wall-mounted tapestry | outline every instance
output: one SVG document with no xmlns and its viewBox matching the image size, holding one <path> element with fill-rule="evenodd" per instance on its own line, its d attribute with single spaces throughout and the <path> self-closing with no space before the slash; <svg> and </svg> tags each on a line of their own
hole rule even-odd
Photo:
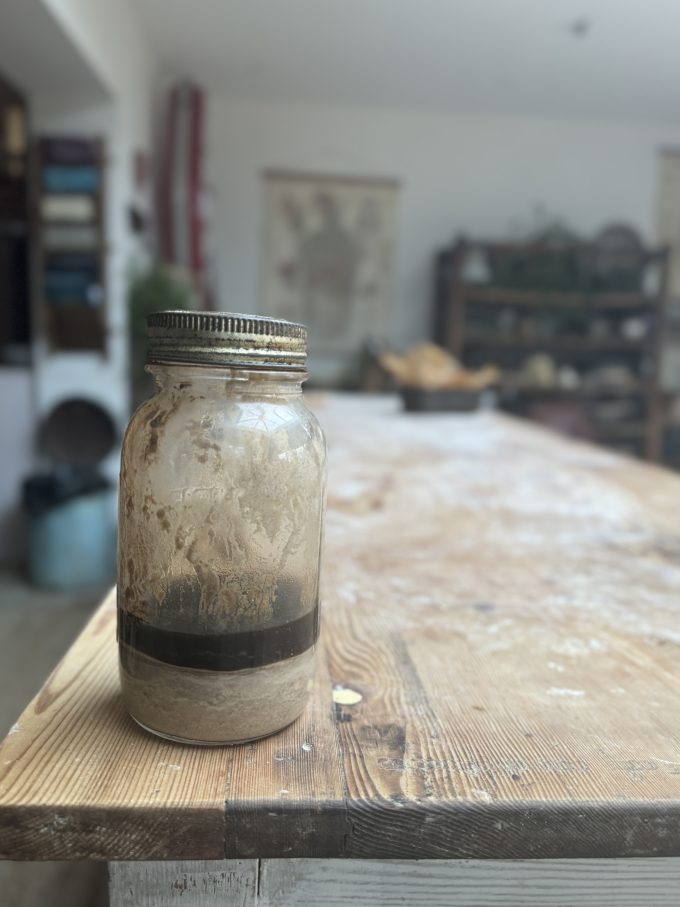
<svg viewBox="0 0 680 907">
<path fill-rule="evenodd" d="M 391 179 L 330 176 L 304 173 L 271 171 L 265 174 L 265 200 L 263 272 L 261 283 L 263 312 L 305 323 L 310 331 L 310 352 L 312 356 L 347 361 L 356 355 L 367 340 L 380 340 L 389 335 L 391 282 L 395 249 L 397 182 Z"/>
</svg>

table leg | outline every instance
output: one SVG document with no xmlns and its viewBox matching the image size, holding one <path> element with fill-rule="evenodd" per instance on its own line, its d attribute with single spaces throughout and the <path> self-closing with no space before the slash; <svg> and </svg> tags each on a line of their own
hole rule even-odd
<svg viewBox="0 0 680 907">
<path fill-rule="evenodd" d="M 453 860 L 387 861 L 344 859 L 279 859 L 176 862 L 127 862 L 110 864 L 110 907 L 233 907 L 376 907 L 405 904 L 411 907 L 571 907 L 676 907 L 680 902 L 680 858 L 640 858 L 626 859 L 503 860 Z"/>
<path fill-rule="evenodd" d="M 170 907 L 175 904 L 182 907 L 254 907 L 257 900 L 258 860 L 218 860 L 213 861 L 149 862 L 113 862 L 109 864 L 109 885 L 110 907 Z"/>
<path fill-rule="evenodd" d="M 397 904 L 412 907 L 575 907 L 676 907 L 680 902 L 680 858 L 629 859 L 497 860 L 441 860 L 399 861 L 304 859 L 260 860 L 257 907 L 392 907 Z"/>
</svg>

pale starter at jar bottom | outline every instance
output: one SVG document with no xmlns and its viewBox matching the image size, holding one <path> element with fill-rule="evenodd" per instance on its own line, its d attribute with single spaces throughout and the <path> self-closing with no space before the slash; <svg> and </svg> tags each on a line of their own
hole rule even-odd
<svg viewBox="0 0 680 907">
<path fill-rule="evenodd" d="M 259 668 L 233 672 L 198 671 L 169 665 L 139 653 L 134 653 L 139 662 L 136 672 L 130 673 L 124 667 L 125 655 L 121 658 L 120 675 L 124 699 L 133 705 L 132 717 L 145 729 L 169 739 L 200 744 L 240 743 L 272 734 L 295 721 L 303 711 L 311 690 L 315 654 L 313 646 L 303 654 Z"/>
</svg>

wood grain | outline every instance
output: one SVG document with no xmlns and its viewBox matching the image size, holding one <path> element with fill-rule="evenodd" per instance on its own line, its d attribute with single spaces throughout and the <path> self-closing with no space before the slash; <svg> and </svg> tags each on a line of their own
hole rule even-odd
<svg viewBox="0 0 680 907">
<path fill-rule="evenodd" d="M 5 858 L 60 859 L 161 858 L 170 852 L 180 852 L 189 837 L 193 853 L 203 858 L 224 857 L 224 776 L 232 751 L 225 749 L 200 750 L 163 743 L 142 731 L 128 717 L 120 700 L 115 647 L 115 593 L 111 593 L 9 734 L 0 749 L 0 856 Z"/>
<path fill-rule="evenodd" d="M 680 525 L 677 518 L 679 476 L 491 414 L 463 416 L 403 416 L 389 398 L 315 397 L 315 405 L 329 437 L 330 466 L 321 645 L 314 696 L 304 717 L 289 729 L 256 744 L 204 750 L 160 741 L 141 731 L 125 716 L 118 695 L 112 598 L 104 604 L 0 748 L 0 854 L 11 859 L 190 859 L 306 857 L 389 859 L 645 857 L 680 855 Z"/>
<path fill-rule="evenodd" d="M 258 867 L 257 861 L 223 860 L 219 861 L 148 862 L 112 862 L 109 867 L 110 878 L 109 895 L 111 907 L 170 907 L 175 904 L 184 907 L 252 907 L 257 903 L 257 889 Z"/>
<path fill-rule="evenodd" d="M 680 859 L 604 860 L 484 861 L 267 860 L 263 860 L 260 869 L 258 906 L 264 907 L 347 907 L 401 907 L 405 904 L 415 907 L 575 907 L 670 907 L 676 905 L 680 896 Z"/>
</svg>

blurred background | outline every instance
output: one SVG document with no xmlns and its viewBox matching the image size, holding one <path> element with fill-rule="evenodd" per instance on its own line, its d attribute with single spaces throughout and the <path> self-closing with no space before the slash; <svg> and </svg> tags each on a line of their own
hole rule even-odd
<svg viewBox="0 0 680 907">
<path fill-rule="evenodd" d="M 360 392 L 402 391 L 408 408 L 472 408 L 490 405 L 672 468 L 680 465 L 680 67 L 680 6 L 673 0 L 419 0 L 277 0 L 0 0 L 0 674 L 0 728 L 4 733 L 114 576 L 116 480 L 120 440 L 133 406 L 150 391 L 143 369 L 145 315 L 165 307 L 265 313 L 309 324 L 311 386 Z M 10 904 L 84 904 L 99 896 L 97 870 L 5 868 Z"/>
</svg>

